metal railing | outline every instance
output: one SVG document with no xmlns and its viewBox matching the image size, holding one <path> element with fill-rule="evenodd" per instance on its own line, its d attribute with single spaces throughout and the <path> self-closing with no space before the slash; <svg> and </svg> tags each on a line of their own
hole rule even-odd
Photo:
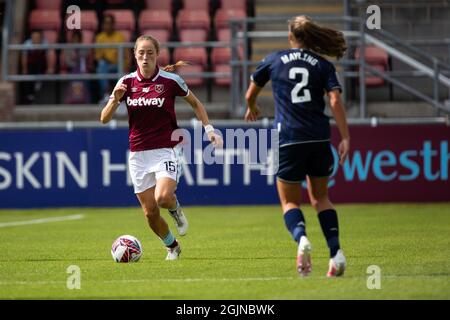
<svg viewBox="0 0 450 320">
<path fill-rule="evenodd" d="M 345 37 L 349 40 L 354 39 L 360 50 L 359 60 L 355 60 L 347 56 L 335 63 L 344 67 L 343 77 L 358 78 L 359 84 L 359 118 L 366 118 L 367 111 L 366 90 L 366 77 L 371 74 L 382 78 L 389 83 L 432 105 L 437 111 L 438 116 L 440 110 L 450 114 L 450 105 L 443 103 L 439 100 L 439 86 L 443 84 L 450 91 L 450 67 L 445 63 L 432 56 L 428 55 L 395 36 L 383 30 L 377 30 L 369 34 L 366 29 L 364 20 L 356 17 L 312 16 L 313 20 L 320 22 L 334 22 L 343 23 L 347 26 L 353 26 L 354 30 L 347 30 L 343 31 Z M 287 38 L 287 32 L 248 31 L 248 25 L 258 23 L 285 22 L 291 17 L 254 17 L 256 18 L 237 19 L 231 21 L 233 55 L 231 63 L 233 79 L 239 79 L 238 75 L 242 73 L 242 78 L 239 84 L 235 81 L 232 82 L 232 101 L 234 113 L 241 115 L 246 104 L 245 99 L 245 91 L 248 86 L 249 79 L 248 74 L 248 68 L 259 64 L 259 62 L 251 61 L 244 59 L 239 59 L 235 46 L 239 41 L 244 47 L 244 52 L 248 52 L 249 39 L 264 37 L 271 38 Z M 409 65 L 413 69 L 409 71 L 393 72 L 389 71 L 381 72 L 367 64 L 365 60 L 365 48 L 367 44 L 373 44 L 384 49 L 392 56 Z M 402 77 L 429 77 L 433 82 L 433 97 L 429 97 L 425 94 L 398 79 Z M 430 66 L 419 61 L 410 55 L 418 56 L 432 65 Z M 356 66 L 360 69 L 356 72 L 347 70 L 349 66 Z M 450 60 L 450 40 L 443 40 L 442 43 L 449 45 L 449 62 Z"/>
<path fill-rule="evenodd" d="M 439 88 L 443 85 L 448 88 L 450 95 L 450 69 L 448 64 L 428 55 L 400 39 L 382 30 L 367 33 L 364 20 L 357 17 L 343 16 L 311 16 L 317 22 L 336 22 L 344 24 L 352 29 L 343 31 L 346 38 L 350 41 L 355 41 L 360 48 L 360 56 L 358 61 L 347 56 L 335 63 L 344 68 L 343 77 L 358 78 L 359 84 L 359 118 L 366 118 L 367 111 L 366 92 L 366 75 L 373 75 L 380 77 L 399 88 L 428 103 L 437 109 L 449 113 L 450 107 L 439 100 L 440 92 Z M 3 31 L 2 60 L 2 81 L 60 81 L 110 79 L 119 79 L 124 73 L 124 64 L 125 50 L 133 49 L 134 43 L 95 44 L 46 44 L 36 45 L 10 44 L 9 37 L 12 31 L 11 19 L 13 11 L 13 1 L 7 0 Z M 257 23 L 286 22 L 290 17 L 257 17 L 231 20 L 230 25 L 232 37 L 230 42 L 169 42 L 160 44 L 163 48 L 192 47 L 231 47 L 232 55 L 230 63 L 231 72 L 217 72 L 183 73 L 184 77 L 198 77 L 210 79 L 221 77 L 231 77 L 231 84 L 230 91 L 231 101 L 229 110 L 230 114 L 241 115 L 246 106 L 245 95 L 249 81 L 249 67 L 256 66 L 259 62 L 248 60 L 250 48 L 249 43 L 251 39 L 262 37 L 269 38 L 278 38 L 287 37 L 287 30 L 282 32 L 251 31 L 251 26 Z M 105 74 L 92 73 L 78 74 L 49 74 L 33 75 L 9 74 L 8 66 L 11 52 L 41 49 L 48 50 L 81 49 L 91 50 L 97 48 L 114 48 L 118 50 L 118 72 Z M 413 69 L 409 71 L 393 71 L 381 72 L 368 65 L 364 58 L 365 44 L 374 44 L 383 48 L 391 55 L 409 65 Z M 403 77 L 427 77 L 433 80 L 433 96 L 431 97 L 399 80 Z M 411 55 L 420 57 L 428 63 L 423 63 L 412 57 Z M 450 62 L 450 40 L 444 40 L 448 45 Z M 348 69 L 355 66 L 360 68 L 356 72 Z M 243 56 L 239 56 L 239 48 L 243 48 Z M 410 55 L 404 54 L 407 50 Z"/>
</svg>

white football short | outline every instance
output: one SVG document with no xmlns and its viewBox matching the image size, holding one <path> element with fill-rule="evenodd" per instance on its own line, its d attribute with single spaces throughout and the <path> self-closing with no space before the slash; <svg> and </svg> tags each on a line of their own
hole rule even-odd
<svg viewBox="0 0 450 320">
<path fill-rule="evenodd" d="M 129 170 L 135 193 L 140 193 L 155 186 L 158 179 L 165 177 L 171 178 L 178 183 L 179 178 L 182 170 L 181 161 L 181 148 L 174 147 L 132 152 L 129 153 Z"/>
</svg>

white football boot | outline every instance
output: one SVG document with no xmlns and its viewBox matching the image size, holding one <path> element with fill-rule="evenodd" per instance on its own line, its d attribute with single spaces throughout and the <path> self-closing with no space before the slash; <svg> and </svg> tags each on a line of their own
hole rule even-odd
<svg viewBox="0 0 450 320">
<path fill-rule="evenodd" d="M 178 207 L 175 211 L 170 211 L 169 209 L 169 215 L 174 219 L 176 228 L 179 235 L 182 236 L 186 235 L 188 228 L 188 222 L 180 206 L 177 201 Z"/>
<path fill-rule="evenodd" d="M 344 273 L 346 266 L 346 259 L 341 250 L 339 249 L 335 256 L 329 260 L 329 269 L 327 273 L 327 277 L 335 277 L 342 276 Z"/>
<path fill-rule="evenodd" d="M 307 236 L 302 236 L 299 243 L 297 257 L 297 271 L 299 272 L 300 276 L 306 276 L 310 273 L 312 268 L 311 259 L 311 252 L 312 248 L 311 244 L 307 238 L 305 237 Z"/>
<path fill-rule="evenodd" d="M 168 252 L 167 256 L 165 260 L 174 260 L 178 259 L 181 252 L 181 248 L 179 244 L 176 247 L 172 248 L 166 248 Z"/>
</svg>

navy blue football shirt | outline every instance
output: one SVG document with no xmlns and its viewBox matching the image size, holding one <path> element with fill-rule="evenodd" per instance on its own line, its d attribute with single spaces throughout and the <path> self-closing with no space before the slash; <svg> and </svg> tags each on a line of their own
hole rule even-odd
<svg viewBox="0 0 450 320">
<path fill-rule="evenodd" d="M 276 52 L 269 55 L 263 60 L 252 75 L 251 79 L 257 86 L 262 87 L 271 79 L 273 95 L 275 102 L 275 111 L 274 128 L 279 130 L 280 146 L 304 142 L 325 141 L 330 139 L 330 131 L 329 118 L 324 113 L 325 106 L 324 93 L 337 89 L 341 91 L 341 87 L 338 81 L 334 65 L 319 55 L 308 50 L 294 48 Z"/>
</svg>

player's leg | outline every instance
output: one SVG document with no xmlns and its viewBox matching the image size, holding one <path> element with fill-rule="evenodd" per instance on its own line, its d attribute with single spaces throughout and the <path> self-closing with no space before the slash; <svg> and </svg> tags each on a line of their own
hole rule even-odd
<svg viewBox="0 0 450 320">
<path fill-rule="evenodd" d="M 178 232 L 180 236 L 184 236 L 187 232 L 188 226 L 188 222 L 185 216 L 177 198 L 175 194 L 177 183 L 172 178 L 162 177 L 157 180 L 156 195 L 156 200 L 159 206 L 163 208 L 168 209 L 169 215 L 173 218 Z"/>
<path fill-rule="evenodd" d="M 284 216 L 285 225 L 298 245 L 297 259 L 296 262 L 297 270 L 301 276 L 307 276 L 311 271 L 311 245 L 306 236 L 305 219 L 300 207 L 301 195 L 301 183 L 290 183 L 277 179 L 277 189 Z"/>
<path fill-rule="evenodd" d="M 307 275 L 311 270 L 311 258 L 310 253 L 311 249 L 311 245 L 306 237 L 306 229 L 304 216 L 300 208 L 301 196 L 301 183 L 305 178 L 305 172 L 303 171 L 304 161 L 303 152 L 300 150 L 305 147 L 301 145 L 292 145 L 279 148 L 279 169 L 277 173 L 277 189 L 284 216 L 285 225 L 298 245 L 297 260 L 297 269 L 301 276 Z"/>
<path fill-rule="evenodd" d="M 169 259 L 169 255 L 174 255 L 170 253 L 176 250 L 180 251 L 178 242 L 171 232 L 166 221 L 164 219 L 160 214 L 160 211 L 157 202 L 155 198 L 155 186 L 137 194 L 136 195 L 139 201 L 144 212 L 144 214 L 150 227 L 157 235 L 163 242 L 169 251 L 168 260 L 172 260 L 174 259 Z M 176 257 L 178 257 L 179 253 L 177 251 Z"/>
<path fill-rule="evenodd" d="M 337 213 L 328 196 L 328 177 L 308 177 L 308 191 L 311 203 L 317 213 L 321 228 L 326 239 L 326 241 L 330 251 L 330 257 L 329 270 L 327 274 L 329 276 L 339 276 L 343 274 L 346 266 L 346 261 L 341 249 L 340 248 L 339 233 L 339 227 Z"/>
<path fill-rule="evenodd" d="M 178 155 L 177 154 L 178 150 L 170 148 L 160 149 L 159 152 L 161 159 L 160 170 L 154 174 L 157 180 L 156 184 L 155 197 L 159 207 L 168 209 L 169 215 L 173 218 L 178 232 L 180 236 L 184 236 L 187 232 L 188 228 L 188 222 L 186 217 L 175 194 L 179 177 L 181 173 L 181 168 Z"/>
</svg>

